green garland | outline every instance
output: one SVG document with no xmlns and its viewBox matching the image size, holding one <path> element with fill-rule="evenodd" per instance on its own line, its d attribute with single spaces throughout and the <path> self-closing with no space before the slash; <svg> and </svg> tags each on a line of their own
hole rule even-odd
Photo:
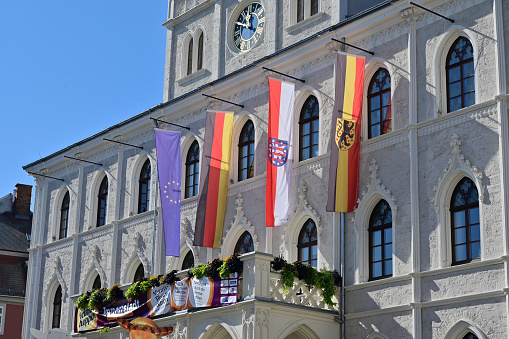
<svg viewBox="0 0 509 339">
<path fill-rule="evenodd" d="M 200 279 L 206 276 L 208 276 L 208 266 L 203 264 L 200 264 L 192 270 L 192 272 L 196 279 Z"/>
</svg>

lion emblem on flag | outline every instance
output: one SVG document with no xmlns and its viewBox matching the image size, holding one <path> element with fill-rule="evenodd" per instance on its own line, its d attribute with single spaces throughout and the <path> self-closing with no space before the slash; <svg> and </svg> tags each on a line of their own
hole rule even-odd
<svg viewBox="0 0 509 339">
<path fill-rule="evenodd" d="M 268 153 L 268 158 L 270 162 L 274 165 L 279 167 L 284 165 L 288 158 L 288 141 L 278 139 L 274 138 L 269 138 Z"/>
<path fill-rule="evenodd" d="M 337 118 L 336 134 L 335 139 L 337 145 L 340 150 L 347 150 L 352 147 L 355 141 L 356 121 Z"/>
</svg>

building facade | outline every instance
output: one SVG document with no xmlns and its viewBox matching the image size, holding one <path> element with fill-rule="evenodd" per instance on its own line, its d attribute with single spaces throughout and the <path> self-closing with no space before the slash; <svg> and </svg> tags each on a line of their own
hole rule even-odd
<svg viewBox="0 0 509 339">
<path fill-rule="evenodd" d="M 173 338 L 508 338 L 509 313 L 509 217 L 508 213 L 509 135 L 507 112 L 507 22 L 509 3 L 499 0 L 421 0 L 412 5 L 405 1 L 296 0 L 209 0 L 197 1 L 171 0 L 168 13 L 164 103 L 24 167 L 43 176 L 36 176 L 34 217 L 23 337 L 65 336 L 72 332 L 75 297 L 97 286 L 128 285 L 138 276 L 159 274 L 230 256 L 240 248 L 257 252 L 243 256 L 245 270 L 242 297 L 237 306 L 171 314 L 155 320 L 159 326 L 174 326 Z M 330 134 L 336 131 L 331 119 L 334 102 L 334 61 L 339 50 L 366 57 L 358 208 L 344 215 L 325 211 L 329 173 Z M 221 249 L 210 249 L 193 246 L 206 111 L 210 109 L 235 112 L 227 204 Z M 268 76 L 295 82 L 295 102 L 291 212 L 289 221 L 281 227 L 265 228 L 265 176 L 267 156 Z M 159 209 L 153 117 L 160 120 L 156 127 L 181 131 L 182 181 L 181 256 L 165 257 L 160 222 L 154 211 Z M 315 267 L 342 271 L 344 287 L 338 291 L 336 307 L 326 307 L 316 293 L 297 281 L 296 290 L 281 294 L 278 274 L 270 271 L 270 259 L 280 255 L 290 262 L 301 260 Z M 92 338 L 128 336 L 115 327 L 107 333 L 91 332 L 71 336 Z M 346 47 L 331 38 L 362 48 Z M 206 97 L 202 93 L 229 101 L 229 103 Z M 124 143 L 104 142 L 103 137 Z"/>
</svg>

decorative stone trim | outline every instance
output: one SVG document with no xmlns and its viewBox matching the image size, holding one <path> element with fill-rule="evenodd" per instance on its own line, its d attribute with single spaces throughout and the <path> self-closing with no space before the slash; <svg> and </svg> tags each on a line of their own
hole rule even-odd
<svg viewBox="0 0 509 339">
<path fill-rule="evenodd" d="M 395 145 L 401 144 L 409 141 L 408 132 L 407 130 L 401 130 L 403 131 L 388 134 L 371 139 L 362 142 L 361 147 L 361 154 L 368 154 L 384 148 L 386 148 Z"/>
</svg>

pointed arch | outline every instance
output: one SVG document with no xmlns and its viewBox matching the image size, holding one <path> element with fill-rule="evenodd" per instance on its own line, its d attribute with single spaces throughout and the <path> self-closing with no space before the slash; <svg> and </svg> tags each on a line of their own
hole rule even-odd
<svg viewBox="0 0 509 339">
<path fill-rule="evenodd" d="M 461 143 L 459 136 L 455 134 L 450 145 L 451 147 L 452 159 L 448 162 L 448 166 L 444 170 L 444 175 L 438 180 L 438 184 L 434 189 L 435 194 L 433 200 L 435 207 L 435 211 L 437 214 L 437 219 L 439 258 L 439 268 L 447 267 L 451 265 L 453 260 L 452 255 L 452 245 L 450 204 L 453 193 L 456 187 L 461 180 L 466 177 L 473 181 L 477 189 L 479 200 L 479 205 L 481 260 L 483 259 L 484 249 L 485 244 L 483 230 L 483 210 L 484 194 L 485 188 L 482 184 L 484 176 L 481 169 L 471 165 L 470 161 L 466 160 L 460 149 Z"/>
<path fill-rule="evenodd" d="M 448 113 L 447 104 L 447 88 L 446 61 L 450 50 L 456 40 L 461 37 L 465 37 L 472 44 L 474 57 L 474 70 L 477 70 L 478 52 L 478 47 L 475 33 L 468 28 L 458 25 L 452 25 L 448 30 L 439 37 L 434 53 L 433 61 L 434 77 L 432 81 L 435 85 L 436 93 L 435 117 Z M 474 75 L 474 80 L 475 88 L 479 88 L 478 81 L 478 77 Z M 475 92 L 475 102 L 479 102 L 478 91 Z"/>
<path fill-rule="evenodd" d="M 52 220 L 52 225 L 50 237 L 50 241 L 54 241 L 59 240 L 71 235 L 69 226 L 70 226 L 69 218 L 70 214 L 70 205 L 74 199 L 70 199 L 70 188 L 66 184 L 62 183 L 60 187 L 57 191 L 54 196 L 54 201 L 51 220 Z M 67 232 L 65 237 L 61 238 L 59 234 L 59 231 L 61 227 L 62 219 L 62 212 L 63 203 L 67 193 L 69 196 L 69 203 L 67 207 Z"/>
<path fill-rule="evenodd" d="M 145 151 L 141 151 L 140 153 L 135 156 L 134 162 L 128 175 L 129 181 L 129 186 L 128 190 L 129 194 L 129 216 L 138 214 L 138 208 L 140 196 L 139 185 L 140 177 L 142 169 L 146 162 L 149 161 L 150 165 L 150 177 L 151 177 L 149 190 L 150 194 L 148 198 L 149 202 L 148 210 L 153 209 L 155 196 L 155 189 L 156 167 L 157 169 L 156 160 L 150 154 Z"/>
<path fill-rule="evenodd" d="M 206 327 L 206 332 L 199 336 L 199 339 L 240 339 L 240 335 L 235 331 L 235 328 L 230 325 L 226 322 L 220 321 L 222 322 L 216 322 Z"/>
<path fill-rule="evenodd" d="M 387 336 L 380 332 L 374 332 L 372 333 L 365 338 L 367 339 L 390 339 Z"/>
<path fill-rule="evenodd" d="M 42 300 L 45 309 L 43 313 L 45 315 L 44 317 L 42 326 L 46 332 L 51 328 L 51 322 L 53 315 L 53 304 L 54 298 L 58 288 L 60 287 L 61 289 L 62 307 L 67 299 L 67 291 L 68 289 L 64 279 L 62 270 L 63 270 L 61 262 L 59 257 L 55 257 L 53 264 L 53 273 L 49 279 L 46 283 L 46 288 L 43 292 Z M 66 313 L 65 312 L 61 312 L 61 316 Z"/>
<path fill-rule="evenodd" d="M 150 263 L 143 252 L 140 242 L 142 241 L 141 234 L 137 232 L 134 237 L 133 242 L 135 243 L 135 247 L 133 249 L 130 257 L 127 262 L 126 268 L 123 273 L 121 280 L 123 284 L 132 284 L 136 271 L 138 268 L 139 264 L 143 264 L 145 272 L 145 277 L 148 271 L 150 273 Z"/>
<path fill-rule="evenodd" d="M 91 258 L 92 256 L 92 261 L 85 272 L 87 272 L 82 276 L 84 277 L 81 282 L 81 289 L 80 289 L 83 293 L 87 291 L 91 290 L 94 280 L 98 274 L 103 285 L 106 286 L 107 284 L 107 277 L 105 272 L 98 258 L 99 252 L 99 248 L 95 244 L 90 252 Z"/>
<path fill-rule="evenodd" d="M 463 337 L 469 333 L 473 333 L 480 339 L 488 339 L 488 336 L 483 333 L 477 326 L 472 323 L 474 322 L 464 320 L 460 320 L 453 326 L 451 328 L 447 333 L 443 339 L 463 339 Z"/>
<path fill-rule="evenodd" d="M 311 324 L 307 324 L 304 320 L 299 319 L 289 324 L 279 331 L 275 338 L 281 338 L 288 339 L 292 338 L 305 339 L 317 339 L 321 338 L 317 335 L 317 331 L 313 329 Z"/>
<path fill-rule="evenodd" d="M 235 182 L 239 181 L 238 175 L 239 159 L 239 148 L 238 146 L 240 138 L 241 133 L 244 127 L 249 120 L 253 123 L 254 131 L 254 145 L 255 149 L 254 156 L 254 164 L 256 164 L 256 160 L 257 156 L 256 151 L 256 147 L 260 136 L 259 135 L 260 131 L 259 131 L 257 123 L 257 119 L 255 119 L 255 116 L 243 110 L 239 115 L 235 117 L 232 136 L 233 143 L 232 146 L 230 168 L 230 178 Z M 254 172 L 253 177 L 257 176 L 256 166 L 254 166 Z"/>
<path fill-rule="evenodd" d="M 296 94 L 295 98 L 294 113 L 294 136 L 300 136 L 300 120 L 301 114 L 305 104 L 312 96 L 316 98 L 318 109 L 318 153 L 316 156 L 318 156 L 325 153 L 322 146 L 322 133 L 320 133 L 323 129 L 323 113 L 324 101 L 321 92 L 308 85 L 304 85 Z M 294 137 L 293 141 L 294 143 L 293 150 L 294 148 L 294 159 L 300 159 L 300 155 L 301 143 L 300 137 Z"/>
<path fill-rule="evenodd" d="M 106 178 L 109 187 L 112 181 L 112 177 L 108 171 L 104 168 L 100 168 L 94 175 L 91 181 L 90 187 L 88 191 L 87 204 L 89 207 L 88 218 L 89 230 L 97 226 L 98 195 L 101 184 L 104 178 Z M 111 208 L 114 204 L 115 194 L 107 194 L 107 205 Z M 106 209 L 105 220 L 105 225 L 112 221 L 110 219 L 108 216 L 111 213 L 108 213 L 108 209 Z"/>
</svg>

